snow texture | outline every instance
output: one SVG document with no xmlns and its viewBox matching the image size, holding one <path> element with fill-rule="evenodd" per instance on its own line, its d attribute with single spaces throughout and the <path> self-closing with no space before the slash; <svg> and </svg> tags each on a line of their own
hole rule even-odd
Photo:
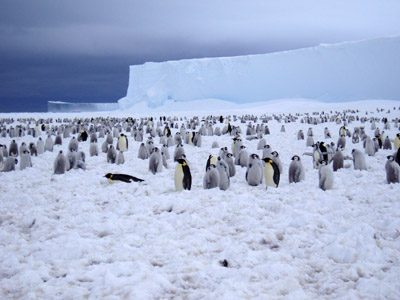
<svg viewBox="0 0 400 300">
<path fill-rule="evenodd" d="M 228 107 L 224 101 L 204 100 L 187 112 L 188 102 L 167 115 L 177 118 L 178 128 L 195 114 L 201 119 L 208 115 L 230 115 L 232 125 L 241 126 L 243 142 L 250 153 L 263 153 L 257 149 L 258 139 L 248 140 L 245 134 L 249 122 L 233 121 L 233 115 L 251 114 L 268 116 L 269 135 L 264 136 L 268 144 L 279 153 L 283 166 L 279 187 L 266 190 L 265 183 L 254 188 L 245 182 L 246 168 L 238 167 L 228 190 L 203 190 L 202 183 L 207 159 L 210 154 L 218 156 L 219 150 L 211 147 L 214 141 L 231 150 L 232 136 L 203 136 L 201 148 L 184 144 L 193 179 L 192 190 L 177 192 L 174 188 L 174 162 L 170 159 L 168 168 L 154 175 L 148 171 L 148 161 L 136 158 L 140 142 L 135 142 L 128 132 L 129 148 L 124 154 L 125 164 L 106 164 L 106 153 L 89 157 L 90 142 L 79 142 L 79 150 L 86 152 L 86 170 L 73 169 L 61 175 L 53 175 L 53 162 L 60 149 L 66 154 L 70 137 L 63 139 L 62 145 L 55 145 L 53 151 L 32 157 L 33 167 L 0 174 L 0 299 L 305 299 L 400 299 L 400 184 L 387 184 L 385 174 L 386 155 L 392 154 L 392 150 L 380 150 L 373 156 L 366 156 L 368 171 L 355 171 L 350 161 L 345 162 L 350 166 L 336 171 L 333 190 L 323 191 L 318 187 L 318 170 L 313 169 L 312 157 L 303 153 L 312 151 L 303 140 L 297 140 L 297 131 L 313 129 L 315 141 L 336 142 L 343 122 L 330 121 L 316 124 L 300 123 L 307 117 L 317 117 L 323 111 L 330 116 L 349 108 L 360 109 L 358 113 L 345 113 L 366 118 L 364 123 L 354 120 L 346 126 L 352 133 L 355 127 L 364 126 L 367 134 L 372 137 L 371 118 L 376 118 L 376 126 L 383 130 L 382 117 L 400 119 L 399 102 L 381 101 L 329 104 L 286 101 L 265 104 Z M 50 127 L 63 124 L 62 120 L 87 117 L 106 116 L 113 118 L 162 116 L 169 105 L 141 114 L 137 110 L 87 114 L 0 114 L 0 118 L 14 118 L 13 122 L 2 126 L 28 125 L 24 118 L 51 119 Z M 288 167 L 294 154 L 300 155 L 306 174 L 305 180 L 295 184 L 288 183 Z M 144 179 L 141 183 L 108 183 L 104 176 L 107 172 L 128 174 Z M 0 137 L 0 143 L 8 146 L 13 138 L 18 144 L 36 142 L 38 138 L 26 135 L 21 137 Z M 353 148 L 363 151 L 362 142 L 353 145 L 347 137 L 347 145 L 343 155 L 350 156 Z M 399 131 L 391 120 L 391 129 L 384 130 L 392 140 Z M 289 112 L 299 114 L 298 119 L 284 122 Z M 333 139 L 324 139 L 324 127 L 330 130 Z M 98 146 L 105 142 L 105 137 L 98 139 Z M 179 129 L 171 128 L 173 137 Z M 161 147 L 157 136 L 154 145 Z M 214 127 L 226 125 L 218 122 Z M 284 123 L 286 132 L 280 130 Z M 254 124 L 262 124 L 260 118 Z"/>
<path fill-rule="evenodd" d="M 177 101 L 187 101 L 208 98 L 215 98 L 237 103 L 241 103 L 286 98 L 303 98 L 334 102 L 351 101 L 371 99 L 383 99 L 400 100 L 400 90 L 398 82 L 400 71 L 400 37 L 393 37 L 329 45 L 322 45 L 315 47 L 268 54 L 218 58 L 207 58 L 160 62 L 148 62 L 142 65 L 130 65 L 129 84 L 126 97 L 119 100 L 121 108 L 126 109 L 139 102 L 143 102 L 150 107 L 158 107 L 168 100 Z"/>
</svg>

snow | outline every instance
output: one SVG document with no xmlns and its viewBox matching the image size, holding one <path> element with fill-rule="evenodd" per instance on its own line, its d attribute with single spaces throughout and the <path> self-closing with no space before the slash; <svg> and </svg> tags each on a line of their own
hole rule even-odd
<svg viewBox="0 0 400 300">
<path fill-rule="evenodd" d="M 208 98 L 215 98 L 238 103 L 244 103 L 285 98 L 306 98 L 332 102 L 353 101 L 371 99 L 385 99 L 400 100 L 400 94 L 397 79 L 400 73 L 400 37 L 387 37 L 368 40 L 328 45 L 324 44 L 314 47 L 274 53 L 231 57 L 191 59 L 161 62 L 148 62 L 143 65 L 130 65 L 129 84 L 126 96 L 118 101 L 121 108 L 125 109 L 141 102 L 152 108 L 163 105 L 167 100 L 178 101 L 189 101 Z"/>
<path fill-rule="evenodd" d="M 301 299 L 400 299 L 400 200 L 400 184 L 386 184 L 385 167 L 386 157 L 394 150 L 380 150 L 373 156 L 366 156 L 368 171 L 354 171 L 351 161 L 345 161 L 350 167 L 336 171 L 333 190 L 322 191 L 318 186 L 318 170 L 313 169 L 312 157 L 303 153 L 312 151 L 305 141 L 296 139 L 298 130 L 313 129 L 315 141 L 337 142 L 342 124 L 331 122 L 314 125 L 300 122 L 305 113 L 322 112 L 332 115 L 345 109 L 359 109 L 359 117 L 378 118 L 376 124 L 383 131 L 382 117 L 400 118 L 398 101 L 367 101 L 330 104 L 289 99 L 264 103 L 239 104 L 210 99 L 186 103 L 169 101 L 152 110 L 142 102 L 125 111 L 86 113 L 0 114 L 0 118 L 14 118 L 13 127 L 19 124 L 18 118 L 53 118 L 52 126 L 57 118 L 110 117 L 158 117 L 164 115 L 178 118 L 178 128 L 186 120 L 181 117 L 245 114 L 280 116 L 297 113 L 302 114 L 296 122 L 280 122 L 275 119 L 267 121 L 272 135 L 264 136 L 273 149 L 279 152 L 284 171 L 278 188 L 265 188 L 265 183 L 254 188 L 245 182 L 245 169 L 238 167 L 228 190 L 204 190 L 202 184 L 208 154 L 218 156 L 219 150 L 210 147 L 217 140 L 220 146 L 231 148 L 232 136 L 202 136 L 202 148 L 184 144 L 193 179 L 192 190 L 176 192 L 174 188 L 174 164 L 171 157 L 165 170 L 153 176 L 148 170 L 148 160 L 137 159 L 139 144 L 127 133 L 129 145 L 123 165 L 107 164 L 104 152 L 97 157 L 89 157 L 89 141 L 79 143 L 79 149 L 85 151 L 87 170 L 72 170 L 62 175 L 53 175 L 53 163 L 59 149 L 66 153 L 70 138 L 64 138 L 62 146 L 55 146 L 55 150 L 32 158 L 33 167 L 0 174 L 0 299 L 7 299 Z M 288 183 L 288 167 L 294 154 L 300 155 L 306 172 L 305 181 L 293 184 Z M 104 176 L 107 172 L 128 174 L 144 179 L 142 183 L 108 183 Z M 232 120 L 230 124 L 241 126 L 243 141 L 250 153 L 262 154 L 257 148 L 258 140 L 245 140 L 247 123 Z M 346 126 L 352 131 L 358 126 L 365 126 L 367 135 L 374 136 L 369 119 L 364 123 L 355 120 Z M 348 137 L 344 156 L 350 156 L 353 148 L 363 151 L 362 143 L 354 144 Z M 18 144 L 36 142 L 37 138 L 27 135 L 14 138 Z M 384 131 L 392 140 L 399 131 L 391 121 L 391 129 Z M 329 127 L 333 139 L 324 139 L 324 127 Z M 12 137 L 0 137 L 0 144 L 10 145 Z M 98 138 L 99 149 L 105 139 Z M 155 145 L 159 147 L 159 138 L 155 137 Z M 223 259 L 229 263 L 227 267 L 222 266 Z M 287 132 L 280 132 L 283 124 Z M 173 136 L 178 129 L 171 128 Z M 168 150 L 173 155 L 174 146 Z"/>
</svg>

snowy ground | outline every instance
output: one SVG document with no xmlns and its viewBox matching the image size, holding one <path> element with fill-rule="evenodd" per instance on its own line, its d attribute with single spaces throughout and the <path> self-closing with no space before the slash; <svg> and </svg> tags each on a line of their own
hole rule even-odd
<svg viewBox="0 0 400 300">
<path fill-rule="evenodd" d="M 400 299 L 400 184 L 387 185 L 384 167 L 387 156 L 395 151 L 381 150 L 372 157 L 366 156 L 368 171 L 355 171 L 352 166 L 335 173 L 334 188 L 325 192 L 318 188 L 318 171 L 312 168 L 312 158 L 302 153 L 312 151 L 303 140 L 297 141 L 296 134 L 299 129 L 313 128 L 315 141 L 337 142 L 340 125 L 332 122 L 315 125 L 300 123 L 301 115 L 297 122 L 289 123 L 268 121 L 271 134 L 265 136 L 268 144 L 279 153 L 284 169 L 279 187 L 266 189 L 264 184 L 253 188 L 245 182 L 245 169 L 237 166 L 237 173 L 227 191 L 203 189 L 202 184 L 207 157 L 211 154 L 218 156 L 219 149 L 210 148 L 214 140 L 230 149 L 232 141 L 230 136 L 202 136 L 203 147 L 184 146 L 193 177 L 192 191 L 175 192 L 173 179 L 175 166 L 171 158 L 168 162 L 169 168 L 154 176 L 148 170 L 148 162 L 137 158 L 139 144 L 128 133 L 129 147 L 123 166 L 107 164 L 104 152 L 97 157 L 89 157 L 89 142 L 81 142 L 79 146 L 87 155 L 87 170 L 72 170 L 62 175 L 53 175 L 53 161 L 60 148 L 66 152 L 69 139 L 63 140 L 63 145 L 32 159 L 33 168 L 0 174 L 0 299 L 308 299 Z M 248 113 L 261 114 L 332 111 L 358 107 L 360 117 L 387 117 L 391 119 L 400 117 L 399 102 L 363 102 L 336 104 L 281 102 L 238 107 L 228 109 L 224 104 L 213 106 L 211 100 L 187 112 L 187 106 L 176 111 L 152 111 L 155 117 L 167 112 L 169 116 L 237 114 Z M 291 156 L 300 155 L 306 170 L 306 180 L 297 184 L 288 184 L 288 170 Z M 130 174 L 145 179 L 143 183 L 123 183 L 109 184 L 103 176 L 109 172 Z M 0 118 L 39 117 L 74 118 L 78 114 L 0 114 Z M 257 148 L 257 140 L 245 141 L 247 123 L 231 122 L 242 127 L 242 137 L 250 153 L 262 154 Z M 365 126 L 367 134 L 373 136 L 370 121 L 363 124 L 356 121 L 347 126 L 352 132 L 355 126 Z M 362 143 L 353 144 L 348 137 L 344 155 L 350 155 L 353 148 L 362 150 Z M 129 112 L 109 112 L 113 116 L 141 116 L 133 110 Z M 399 130 L 393 126 L 385 131 L 392 140 Z M 17 143 L 38 141 L 30 136 L 16 138 Z M 329 128 L 333 136 L 331 140 L 324 139 L 324 127 Z M 0 143 L 9 146 L 11 138 L 0 138 Z M 228 262 L 227 268 L 220 264 L 224 259 Z M 383 123 L 377 122 L 377 127 L 383 130 Z M 386 109 L 378 113 L 377 106 Z M 104 139 L 98 139 L 99 149 Z M 280 132 L 282 124 L 287 132 Z M 148 110 L 142 116 L 151 116 Z"/>
</svg>

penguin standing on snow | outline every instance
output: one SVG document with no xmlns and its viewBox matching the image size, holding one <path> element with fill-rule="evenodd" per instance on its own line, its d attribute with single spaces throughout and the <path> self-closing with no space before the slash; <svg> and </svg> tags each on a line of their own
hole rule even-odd
<svg viewBox="0 0 400 300">
<path fill-rule="evenodd" d="M 54 162 L 54 174 L 64 174 L 67 168 L 68 161 L 62 151 L 61 149 Z"/>
<path fill-rule="evenodd" d="M 216 165 L 217 161 L 218 161 L 217 158 L 212 155 L 209 155 L 208 160 L 207 158 L 206 168 L 206 172 L 210 166 L 211 165 Z"/>
<path fill-rule="evenodd" d="M 108 150 L 107 153 L 107 163 L 112 163 L 112 164 L 116 163 L 117 153 L 116 151 L 112 145 L 110 145 Z"/>
<path fill-rule="evenodd" d="M 221 159 L 221 157 L 218 157 L 218 160 L 216 164 L 216 167 L 219 173 L 220 180 L 219 185 L 220 190 L 226 190 L 229 188 L 230 184 L 229 167 L 225 160 Z"/>
<path fill-rule="evenodd" d="M 296 183 L 301 181 L 305 179 L 305 173 L 304 168 L 301 161 L 299 156 L 295 155 L 292 157 L 292 161 L 289 167 L 289 183 Z"/>
<path fill-rule="evenodd" d="M 150 156 L 149 159 L 149 170 L 154 174 L 162 172 L 162 159 L 161 152 L 158 147 L 154 147 L 153 151 Z"/>
<path fill-rule="evenodd" d="M 22 170 L 29 167 L 32 167 L 31 157 L 29 152 L 28 150 L 24 150 L 24 151 L 20 153 L 20 170 Z"/>
<path fill-rule="evenodd" d="M 217 170 L 215 165 L 211 164 L 208 168 L 205 175 L 203 179 L 203 188 L 206 189 L 210 189 L 214 188 L 219 187 L 219 180 L 220 182 L 219 174 L 218 170 Z"/>
<path fill-rule="evenodd" d="M 140 159 L 144 159 L 142 160 L 148 159 L 149 155 L 148 151 L 144 143 L 140 143 L 142 144 L 139 147 L 138 154 L 138 158 Z"/>
<path fill-rule="evenodd" d="M 10 156 L 6 158 L 2 167 L 2 172 L 6 172 L 15 171 L 15 166 L 18 162 L 18 161 L 15 157 L 11 156 Z"/>
<path fill-rule="evenodd" d="M 265 158 L 262 160 L 266 163 L 264 169 L 266 186 L 274 187 L 278 187 L 280 179 L 280 172 L 278 167 L 276 163 L 270 158 Z"/>
<path fill-rule="evenodd" d="M 249 157 L 249 162 L 246 173 L 246 180 L 250 186 L 257 186 L 262 183 L 263 173 L 261 160 L 260 160 L 258 155 L 256 154 L 251 154 Z"/>
<path fill-rule="evenodd" d="M 339 146 L 336 152 L 333 157 L 333 171 L 335 172 L 339 169 L 343 168 L 344 166 L 344 156 L 342 152 L 343 148 Z"/>
<path fill-rule="evenodd" d="M 328 161 L 323 160 L 321 163 L 319 170 L 319 186 L 323 191 L 334 188 L 333 187 L 334 179 L 333 171 L 329 166 L 327 162 Z"/>
<path fill-rule="evenodd" d="M 393 154 L 386 157 L 388 159 L 385 165 L 386 175 L 387 182 L 388 184 L 393 183 L 399 183 L 400 181 L 400 166 L 395 162 Z"/>
<path fill-rule="evenodd" d="M 177 161 L 178 163 L 175 169 L 174 179 L 175 183 L 175 188 L 177 191 L 186 190 L 191 190 L 192 178 L 189 166 L 187 164 L 185 159 L 179 158 Z"/>
<path fill-rule="evenodd" d="M 121 133 L 119 138 L 118 139 L 117 146 L 117 150 L 121 151 L 122 152 L 126 152 L 128 149 L 128 141 L 127 136 L 122 133 Z"/>
<path fill-rule="evenodd" d="M 352 152 L 354 169 L 357 170 L 367 170 L 367 167 L 365 158 L 363 154 L 360 150 L 356 149 L 353 149 Z"/>
</svg>

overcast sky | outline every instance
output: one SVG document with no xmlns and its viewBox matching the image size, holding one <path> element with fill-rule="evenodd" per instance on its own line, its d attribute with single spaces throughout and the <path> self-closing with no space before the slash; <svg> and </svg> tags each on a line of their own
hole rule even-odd
<svg viewBox="0 0 400 300">
<path fill-rule="evenodd" d="M 400 35 L 400 0 L 262 0 L 258 1 L 244 0 L 205 0 L 201 1 L 177 0 L 107 0 L 70 0 L 66 1 L 46 0 L 0 0 L 0 111 L 21 110 L 43 110 L 48 100 L 79 102 L 114 102 L 126 95 L 130 65 L 143 63 L 147 61 L 160 61 L 190 58 L 230 56 L 265 53 L 314 46 L 323 43 L 330 43 Z"/>
</svg>

